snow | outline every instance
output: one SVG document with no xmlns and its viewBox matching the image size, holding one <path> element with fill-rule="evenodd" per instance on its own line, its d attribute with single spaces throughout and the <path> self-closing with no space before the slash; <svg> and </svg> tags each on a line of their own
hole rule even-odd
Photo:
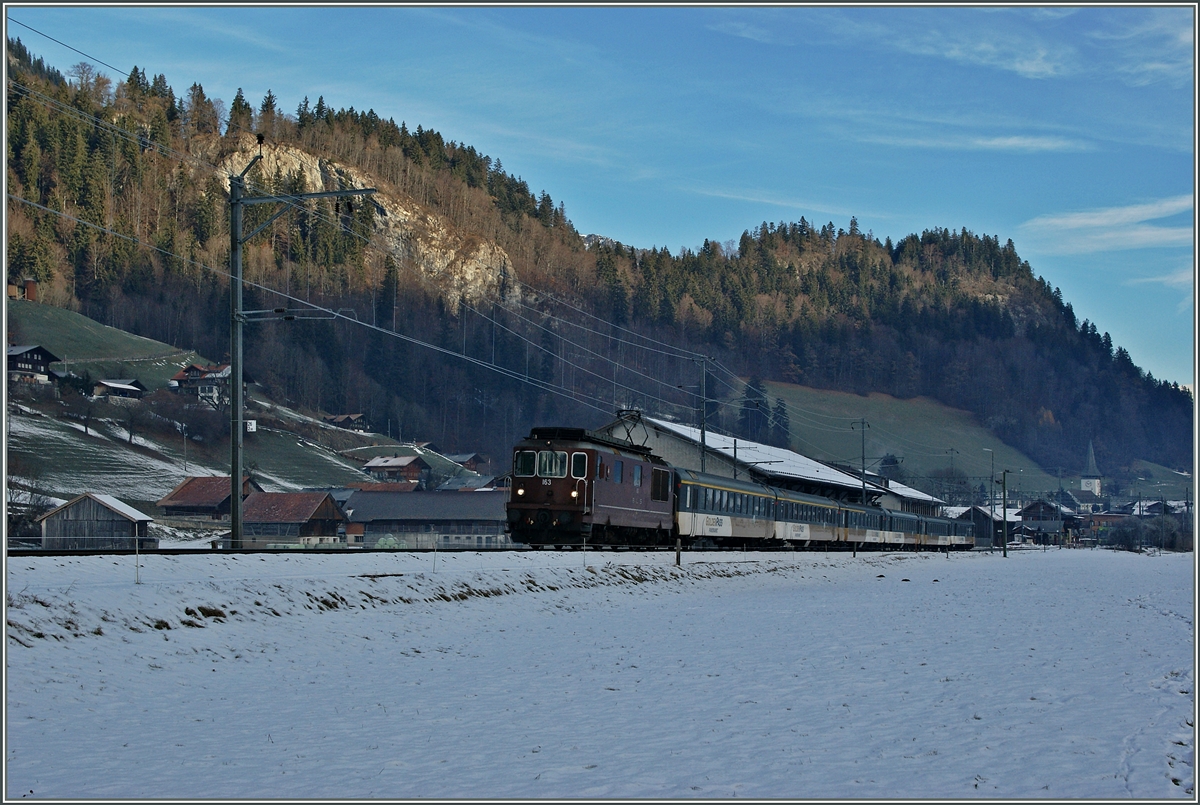
<svg viewBox="0 0 1200 805">
<path fill-rule="evenodd" d="M 1190 554 L 1137 555 L 1099 549 L 960 554 L 685 553 L 678 569 L 672 552 L 380 553 L 241 555 L 206 550 L 183 556 L 7 558 L 6 798 L 864 798 L 1194 799 L 1194 557 Z"/>
</svg>

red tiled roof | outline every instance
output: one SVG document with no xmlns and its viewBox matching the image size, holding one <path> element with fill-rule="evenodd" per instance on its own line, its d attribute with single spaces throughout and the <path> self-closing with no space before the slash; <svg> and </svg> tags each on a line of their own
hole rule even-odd
<svg viewBox="0 0 1200 805">
<path fill-rule="evenodd" d="M 327 498 L 332 501 L 332 496 L 325 492 L 273 493 L 261 492 L 253 492 L 243 503 L 243 523 L 304 523 L 312 519 Z"/>
<path fill-rule="evenodd" d="M 157 502 L 159 507 L 178 506 L 217 506 L 231 495 L 231 485 L 229 476 L 188 477 L 173 489 L 168 495 Z M 249 480 L 247 476 L 243 481 L 244 485 Z"/>
</svg>

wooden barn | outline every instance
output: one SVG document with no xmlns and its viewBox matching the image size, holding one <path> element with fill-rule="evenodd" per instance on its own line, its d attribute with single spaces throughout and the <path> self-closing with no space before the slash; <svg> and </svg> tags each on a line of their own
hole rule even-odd
<svg viewBox="0 0 1200 805">
<path fill-rule="evenodd" d="M 152 518 L 108 495 L 92 493 L 85 493 L 37 518 L 41 528 L 43 550 L 152 550 L 158 548 L 158 539 L 149 536 L 148 526 Z"/>
<path fill-rule="evenodd" d="M 181 517 L 207 517 L 213 519 L 228 518 L 230 511 L 231 485 L 229 476 L 188 477 L 156 504 L 163 509 L 164 516 Z M 242 480 L 242 494 L 243 500 L 253 492 L 262 492 L 261 487 L 247 476 Z"/>
<path fill-rule="evenodd" d="M 305 492 L 283 493 L 254 492 L 243 503 L 243 548 L 263 548 L 279 544 L 314 545 L 345 542 L 339 531 L 346 520 L 329 492 Z"/>
</svg>

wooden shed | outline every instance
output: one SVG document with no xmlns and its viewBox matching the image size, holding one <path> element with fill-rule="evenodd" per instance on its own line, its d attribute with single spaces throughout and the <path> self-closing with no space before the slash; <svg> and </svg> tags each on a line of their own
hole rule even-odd
<svg viewBox="0 0 1200 805">
<path fill-rule="evenodd" d="M 109 495 L 85 493 L 37 518 L 41 528 L 43 550 L 157 550 L 158 540 L 149 536 L 148 526 L 152 518 Z"/>
</svg>

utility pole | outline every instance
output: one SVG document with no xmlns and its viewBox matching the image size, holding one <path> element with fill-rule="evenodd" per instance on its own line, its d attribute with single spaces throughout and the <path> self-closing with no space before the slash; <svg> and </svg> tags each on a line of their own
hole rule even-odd
<svg viewBox="0 0 1200 805">
<path fill-rule="evenodd" d="M 242 328 L 246 318 L 242 310 L 242 246 L 286 212 L 297 200 L 365 195 L 376 193 L 375 189 L 346 190 L 279 196 L 244 197 L 246 175 L 263 157 L 261 152 L 264 136 L 260 133 L 257 138 L 260 151 L 239 175 L 230 175 L 230 269 L 231 343 L 230 356 L 231 454 L 230 547 L 235 550 L 243 547 L 243 532 L 242 479 L 244 426 L 243 421 L 244 396 L 243 383 L 243 339 Z M 284 206 L 248 235 L 242 236 L 243 206 L 263 203 L 280 203 Z"/>
<path fill-rule="evenodd" d="M 1007 513 L 1007 499 L 1006 476 L 1013 471 L 1006 469 L 1002 471 L 1002 496 L 1003 528 L 1003 556 L 1007 558 L 1007 544 L 1009 540 Z"/>
<path fill-rule="evenodd" d="M 989 452 L 991 459 L 991 470 L 990 481 L 988 487 L 988 491 L 990 514 L 990 523 L 989 521 L 990 534 L 989 534 L 991 546 L 994 550 L 995 525 L 994 527 L 994 485 L 995 481 L 994 474 L 994 451 L 989 448 L 983 448 L 984 451 Z"/>
<path fill-rule="evenodd" d="M 861 433 L 861 466 L 862 502 L 865 506 L 867 502 L 865 488 L 865 430 L 870 427 L 868 422 L 867 424 L 864 418 L 860 418 L 859 423 L 859 429 Z M 851 426 L 853 431 L 855 422 Z"/>
</svg>

